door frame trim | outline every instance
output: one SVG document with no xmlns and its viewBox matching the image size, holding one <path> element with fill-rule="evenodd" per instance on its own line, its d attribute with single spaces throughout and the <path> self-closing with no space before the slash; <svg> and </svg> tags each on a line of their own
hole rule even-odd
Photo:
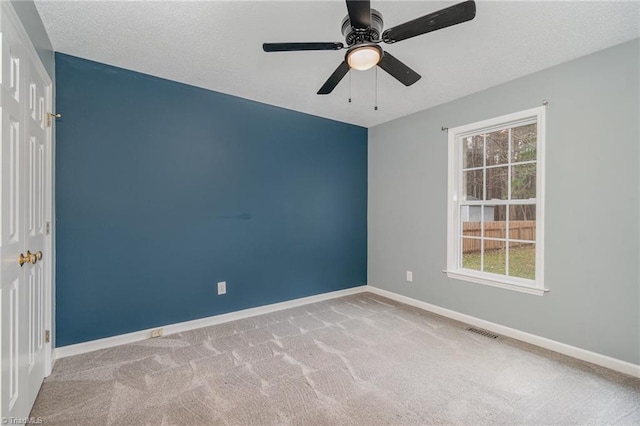
<svg viewBox="0 0 640 426">
<path fill-rule="evenodd" d="M 54 242 L 55 230 L 55 211 L 54 207 L 55 193 L 55 138 L 54 133 L 55 119 L 51 126 L 45 129 L 46 139 L 45 143 L 49 148 L 45 158 L 48 182 L 45 189 L 45 221 L 50 223 L 50 233 L 44 236 L 46 250 L 49 254 L 49 261 L 45 263 L 45 292 L 44 315 L 44 330 L 50 330 L 50 341 L 45 344 L 45 376 L 50 375 L 55 361 L 54 352 L 55 330 L 53 329 L 54 311 L 55 265 L 55 246 Z M 53 80 L 46 70 L 34 46 L 12 4 L 8 1 L 0 1 L 1 13 L 6 15 L 12 22 L 17 31 L 26 55 L 48 86 L 45 113 L 52 112 L 54 92 Z"/>
</svg>

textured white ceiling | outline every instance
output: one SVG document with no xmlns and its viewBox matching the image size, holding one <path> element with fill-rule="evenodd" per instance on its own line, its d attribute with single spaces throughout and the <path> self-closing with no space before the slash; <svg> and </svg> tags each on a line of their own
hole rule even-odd
<svg viewBox="0 0 640 426">
<path fill-rule="evenodd" d="M 375 70 L 351 72 L 351 105 L 347 101 L 349 94 L 349 74 L 330 95 L 320 96 L 315 93 L 343 59 L 344 51 L 264 53 L 261 48 L 262 42 L 309 41 L 344 41 L 340 31 L 341 20 L 347 13 L 344 1 L 210 1 L 206 2 L 152 1 L 118 2 L 94 1 L 35 1 L 56 51 L 307 113 L 368 127 L 433 106 L 640 36 L 640 2 L 538 2 L 477 1 L 477 18 L 469 22 L 383 47 L 422 75 L 422 80 L 407 88 L 379 69 L 377 91 L 379 110 L 375 111 Z M 386 29 L 456 2 L 373 0 L 372 7 L 382 12 Z"/>
</svg>

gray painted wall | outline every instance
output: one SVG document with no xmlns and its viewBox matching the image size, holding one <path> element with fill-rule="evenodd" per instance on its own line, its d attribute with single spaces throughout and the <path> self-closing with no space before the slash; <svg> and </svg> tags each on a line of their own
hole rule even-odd
<svg viewBox="0 0 640 426">
<path fill-rule="evenodd" d="M 26 30 L 39 56 L 45 67 L 47 72 L 54 82 L 55 66 L 53 48 L 35 4 L 32 0 L 11 0 L 12 5 Z"/>
<path fill-rule="evenodd" d="M 368 284 L 439 306 L 640 365 L 639 223 L 640 165 L 639 135 L 639 59 L 640 43 L 637 39 L 385 124 L 369 129 L 368 266 Z M 550 292 L 541 297 L 447 278 L 442 272 L 446 265 L 447 189 L 447 135 L 440 126 L 453 127 L 538 106 L 544 98 L 550 101 L 547 111 L 545 281 Z M 414 283 L 405 282 L 405 270 L 413 271 Z"/>
</svg>

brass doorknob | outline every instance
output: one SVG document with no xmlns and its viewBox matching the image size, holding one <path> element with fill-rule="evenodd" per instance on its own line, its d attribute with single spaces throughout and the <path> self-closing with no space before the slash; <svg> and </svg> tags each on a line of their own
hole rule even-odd
<svg viewBox="0 0 640 426">
<path fill-rule="evenodd" d="M 19 257 L 19 263 L 21 267 L 26 263 L 30 263 L 34 265 L 36 264 L 38 260 L 41 260 L 43 256 L 41 250 L 36 253 L 32 253 L 29 251 L 27 251 L 26 255 L 21 253 Z"/>
</svg>

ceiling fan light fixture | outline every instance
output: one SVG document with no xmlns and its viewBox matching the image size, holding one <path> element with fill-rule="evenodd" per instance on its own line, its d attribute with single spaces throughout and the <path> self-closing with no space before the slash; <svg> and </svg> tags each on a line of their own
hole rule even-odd
<svg viewBox="0 0 640 426">
<path fill-rule="evenodd" d="M 420 80 L 421 76 L 405 64 L 380 47 L 379 43 L 391 44 L 472 20 L 476 15 L 475 0 L 468 0 L 422 16 L 383 31 L 383 23 L 382 14 L 371 7 L 371 0 L 346 0 L 348 15 L 342 20 L 341 29 L 348 49 L 344 59 L 317 92 L 318 96 L 330 94 L 351 69 L 366 70 L 378 66 L 402 84 L 408 87 Z M 343 50 L 345 44 L 338 42 L 296 42 L 292 43 L 263 43 L 264 52 L 317 51 Z"/>
<path fill-rule="evenodd" d="M 346 58 L 348 64 L 350 68 L 358 70 L 367 70 L 377 65 L 381 59 L 382 53 L 381 48 L 376 45 L 365 45 L 363 46 L 359 46 L 352 49 L 347 53 Z"/>
</svg>

